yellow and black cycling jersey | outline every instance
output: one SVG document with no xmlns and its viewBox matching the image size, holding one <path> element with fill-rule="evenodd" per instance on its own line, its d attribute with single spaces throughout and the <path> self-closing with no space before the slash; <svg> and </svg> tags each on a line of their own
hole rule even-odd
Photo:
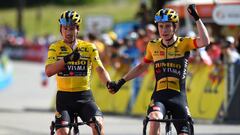
<svg viewBox="0 0 240 135">
<path fill-rule="evenodd" d="M 79 60 L 75 62 L 73 61 L 69 61 L 69 62 L 65 64 L 65 69 L 57 74 L 56 78 L 57 82 L 57 87 L 58 91 L 74 92 L 88 90 L 90 89 L 90 83 L 92 67 L 93 68 L 100 66 L 103 66 L 98 53 L 96 46 L 93 44 L 85 41 L 79 40 L 77 40 L 76 47 L 78 50 L 80 54 L 80 58 Z M 49 48 L 47 62 L 46 60 L 46 65 L 54 63 L 59 60 L 63 59 L 63 57 L 73 52 L 72 48 L 64 43 L 63 40 L 60 40 L 55 43 L 51 44 Z"/>
<path fill-rule="evenodd" d="M 178 37 L 176 41 L 171 45 L 167 46 L 162 43 L 162 39 L 157 39 L 149 42 L 147 46 L 146 53 L 144 60 L 146 63 L 153 62 L 154 64 L 154 69 L 156 81 L 155 91 L 166 90 L 174 90 L 179 92 L 181 91 L 185 91 L 185 83 L 186 75 L 187 71 L 188 59 L 190 52 L 190 50 L 196 49 L 197 47 L 196 43 L 196 39 L 185 37 Z"/>
</svg>

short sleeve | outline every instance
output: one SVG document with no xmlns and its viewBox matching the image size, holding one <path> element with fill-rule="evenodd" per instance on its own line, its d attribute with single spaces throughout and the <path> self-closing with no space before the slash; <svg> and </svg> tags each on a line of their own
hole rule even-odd
<svg viewBox="0 0 240 135">
<path fill-rule="evenodd" d="M 103 65 L 99 56 L 98 50 L 97 49 L 95 45 L 93 44 L 92 43 L 92 48 L 91 61 L 92 61 L 93 67 L 98 67 L 99 66 L 103 67 Z"/>
<path fill-rule="evenodd" d="M 189 50 L 197 49 L 198 48 L 196 40 L 196 38 L 194 38 L 186 37 L 184 40 L 186 44 L 186 51 L 191 51 Z"/>
<path fill-rule="evenodd" d="M 144 62 L 146 63 L 150 63 L 154 60 L 153 59 L 151 52 L 151 45 L 149 42 L 146 49 L 146 52 L 144 58 Z"/>
<path fill-rule="evenodd" d="M 56 62 L 57 60 L 56 50 L 55 46 L 57 46 L 53 44 L 51 45 L 50 46 L 48 50 L 48 54 L 47 59 L 45 63 L 45 65 L 48 65 Z"/>
</svg>

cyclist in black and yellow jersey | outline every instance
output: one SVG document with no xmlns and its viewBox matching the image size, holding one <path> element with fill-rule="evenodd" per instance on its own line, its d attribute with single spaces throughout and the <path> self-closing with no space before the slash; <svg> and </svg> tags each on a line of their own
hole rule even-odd
<svg viewBox="0 0 240 135">
<path fill-rule="evenodd" d="M 198 36 L 194 38 L 186 37 L 178 37 L 176 33 L 179 23 L 179 17 L 177 13 L 172 9 L 167 8 L 161 9 L 156 13 L 155 18 L 155 23 L 157 23 L 160 38 L 153 40 L 149 42 L 146 49 L 146 53 L 144 59 L 141 63 L 131 70 L 121 79 L 117 83 L 111 82 L 114 86 L 114 90 L 108 90 L 113 94 L 117 92 L 124 83 L 136 77 L 145 71 L 149 67 L 150 63 L 153 63 L 154 67 L 156 83 L 155 88 L 152 95 L 150 104 L 147 112 L 150 119 L 162 119 L 166 113 L 166 109 L 167 110 L 171 111 L 174 119 L 187 119 L 190 115 L 187 103 L 185 84 L 187 70 L 188 60 L 189 55 L 191 50 L 205 46 L 209 45 L 210 42 L 207 30 L 201 20 L 194 5 L 193 4 L 188 6 L 188 12 L 195 20 L 198 32 Z M 176 123 L 174 125 L 179 135 L 184 135 L 188 134 L 189 130 L 186 122 Z M 160 135 L 160 127 L 158 122 L 150 122 L 150 135 Z"/>
<path fill-rule="evenodd" d="M 56 97 L 56 109 L 55 120 L 56 124 L 67 124 L 73 121 L 73 113 L 77 113 L 83 121 L 89 121 L 96 118 L 96 119 L 100 125 L 101 131 L 101 135 L 105 134 L 104 133 L 103 128 L 103 115 L 99 108 L 96 104 L 93 97 L 90 86 L 91 76 L 92 70 L 95 69 L 104 84 L 111 81 L 108 73 L 105 69 L 99 57 L 98 51 L 95 45 L 91 43 L 81 40 L 77 39 L 80 24 L 82 20 L 79 14 L 75 11 L 64 11 L 59 19 L 60 27 L 60 32 L 62 36 L 63 40 L 60 40 L 50 45 L 48 53 L 48 57 L 46 63 L 45 72 L 48 77 L 52 76 L 56 74 L 57 86 L 58 91 Z M 57 135 L 65 135 L 69 132 L 69 128 L 63 127 L 58 129 L 57 130 Z M 93 134 L 97 135 L 97 132 L 95 128 L 94 124 L 90 124 Z"/>
</svg>

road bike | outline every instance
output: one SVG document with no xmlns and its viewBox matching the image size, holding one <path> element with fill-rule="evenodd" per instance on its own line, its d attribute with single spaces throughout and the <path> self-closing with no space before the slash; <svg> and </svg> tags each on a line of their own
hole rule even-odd
<svg viewBox="0 0 240 135">
<path fill-rule="evenodd" d="M 193 121 L 191 117 L 189 117 L 186 119 L 174 119 L 173 120 L 172 115 L 170 111 L 168 111 L 164 119 L 160 119 L 156 120 L 157 119 L 150 119 L 147 115 L 143 121 L 143 135 L 146 135 L 147 127 L 149 121 L 153 121 L 158 122 L 165 123 L 165 135 L 173 135 L 173 132 L 172 123 L 185 122 L 187 121 L 188 123 L 189 135 L 194 135 L 194 132 Z"/>
<path fill-rule="evenodd" d="M 96 124 L 95 125 L 95 127 L 97 131 L 98 135 L 101 135 L 101 132 L 100 125 L 96 119 L 95 116 L 91 121 L 85 122 L 79 122 L 78 119 L 78 114 L 76 113 L 74 113 L 74 119 L 72 123 L 66 124 L 65 125 L 61 124 L 57 124 L 53 121 L 51 122 L 50 131 L 50 135 L 54 135 L 56 130 L 56 128 L 66 127 L 70 127 L 68 128 L 70 129 L 68 135 L 80 135 L 80 133 L 79 126 L 84 125 L 88 125 L 92 123 Z"/>
</svg>

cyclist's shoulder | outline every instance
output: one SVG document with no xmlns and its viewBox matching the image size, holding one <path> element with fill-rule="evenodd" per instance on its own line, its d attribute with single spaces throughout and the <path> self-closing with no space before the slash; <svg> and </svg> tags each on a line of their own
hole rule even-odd
<svg viewBox="0 0 240 135">
<path fill-rule="evenodd" d="M 181 42 L 186 42 L 191 41 L 195 39 L 194 37 L 189 37 L 185 36 L 187 37 L 178 37 L 178 41 Z"/>
<path fill-rule="evenodd" d="M 81 46 L 90 47 L 94 46 L 94 44 L 90 42 L 83 40 L 78 39 L 77 42 L 78 45 Z"/>
<path fill-rule="evenodd" d="M 64 40 L 59 40 L 55 42 L 54 41 L 51 45 L 50 43 L 49 50 L 50 51 L 54 51 L 58 50 L 59 47 L 60 49 L 63 44 L 64 46 L 63 41 Z"/>
<path fill-rule="evenodd" d="M 64 44 L 63 40 L 59 40 L 57 41 L 56 41 L 51 44 L 50 43 L 50 47 L 58 47 L 64 45 Z"/>
<path fill-rule="evenodd" d="M 155 38 L 157 39 L 150 40 L 149 43 L 151 45 L 157 45 L 157 44 L 161 43 L 161 39 L 159 38 Z"/>
<path fill-rule="evenodd" d="M 77 42 L 79 48 L 85 48 L 89 50 L 95 50 L 96 49 L 96 45 L 92 43 L 87 41 L 81 40 L 78 39 Z"/>
</svg>

